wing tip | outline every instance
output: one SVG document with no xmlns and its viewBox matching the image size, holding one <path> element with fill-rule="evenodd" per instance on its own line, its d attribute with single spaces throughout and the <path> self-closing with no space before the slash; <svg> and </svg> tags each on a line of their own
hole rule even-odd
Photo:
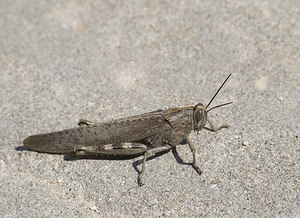
<svg viewBox="0 0 300 218">
<path fill-rule="evenodd" d="M 23 143 L 24 147 L 28 148 L 32 147 L 29 145 L 31 145 L 30 141 L 31 141 L 32 136 L 30 136 L 26 137 L 23 141 Z"/>
</svg>

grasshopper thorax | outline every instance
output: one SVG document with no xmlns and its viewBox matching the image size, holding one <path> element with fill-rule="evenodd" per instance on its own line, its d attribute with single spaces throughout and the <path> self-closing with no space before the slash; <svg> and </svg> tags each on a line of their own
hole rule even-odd
<svg viewBox="0 0 300 218">
<path fill-rule="evenodd" d="M 193 117 L 194 131 L 198 131 L 197 132 L 201 130 L 205 127 L 207 120 L 207 112 L 206 108 L 202 103 L 198 103 L 198 104 L 194 106 L 193 111 Z"/>
</svg>

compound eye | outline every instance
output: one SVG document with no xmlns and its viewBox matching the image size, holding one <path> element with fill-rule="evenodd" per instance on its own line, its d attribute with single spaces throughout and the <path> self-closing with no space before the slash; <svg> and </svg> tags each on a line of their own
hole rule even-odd
<svg viewBox="0 0 300 218">
<path fill-rule="evenodd" d="M 194 130 L 199 131 L 204 128 L 205 125 L 207 121 L 206 114 L 206 113 L 205 109 L 201 108 L 199 108 L 195 111 L 194 112 Z"/>
<path fill-rule="evenodd" d="M 195 125 L 196 123 L 198 127 L 200 121 L 202 120 L 202 115 L 203 117 L 202 112 L 202 110 L 201 109 L 197 109 L 194 113 L 194 117 Z"/>
<path fill-rule="evenodd" d="M 201 110 L 197 110 L 196 112 L 195 119 L 197 123 L 201 120 L 202 111 Z"/>
</svg>

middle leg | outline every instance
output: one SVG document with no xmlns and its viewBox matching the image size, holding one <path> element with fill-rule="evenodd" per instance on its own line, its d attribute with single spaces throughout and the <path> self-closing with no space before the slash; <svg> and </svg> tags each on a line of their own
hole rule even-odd
<svg viewBox="0 0 300 218">
<path fill-rule="evenodd" d="M 147 150 L 144 154 L 143 162 L 141 171 L 138 177 L 138 182 L 139 186 L 145 185 L 144 184 L 144 176 L 146 168 L 146 163 L 147 157 L 148 157 L 157 153 L 163 152 L 171 149 L 171 146 L 169 145 L 165 145 L 161 147 L 152 148 Z"/>
</svg>

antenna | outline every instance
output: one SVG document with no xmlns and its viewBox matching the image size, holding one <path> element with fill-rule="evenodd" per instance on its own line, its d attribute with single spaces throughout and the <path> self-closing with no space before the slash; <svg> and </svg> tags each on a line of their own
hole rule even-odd
<svg viewBox="0 0 300 218">
<path fill-rule="evenodd" d="M 227 81 L 231 75 L 230 73 L 229 75 L 222 84 L 215 94 L 210 101 L 206 107 L 207 109 L 209 106 L 212 102 L 221 89 Z M 213 108 L 224 106 L 224 105 L 220 105 Z M 225 105 L 228 104 L 230 103 L 226 103 Z M 211 107 L 210 111 L 212 109 Z"/>
<path fill-rule="evenodd" d="M 231 104 L 234 102 L 229 102 L 227 103 L 223 103 L 225 104 L 218 105 L 209 109 L 208 111 L 207 109 L 207 113 L 212 110 L 216 108 L 220 107 Z"/>
</svg>

